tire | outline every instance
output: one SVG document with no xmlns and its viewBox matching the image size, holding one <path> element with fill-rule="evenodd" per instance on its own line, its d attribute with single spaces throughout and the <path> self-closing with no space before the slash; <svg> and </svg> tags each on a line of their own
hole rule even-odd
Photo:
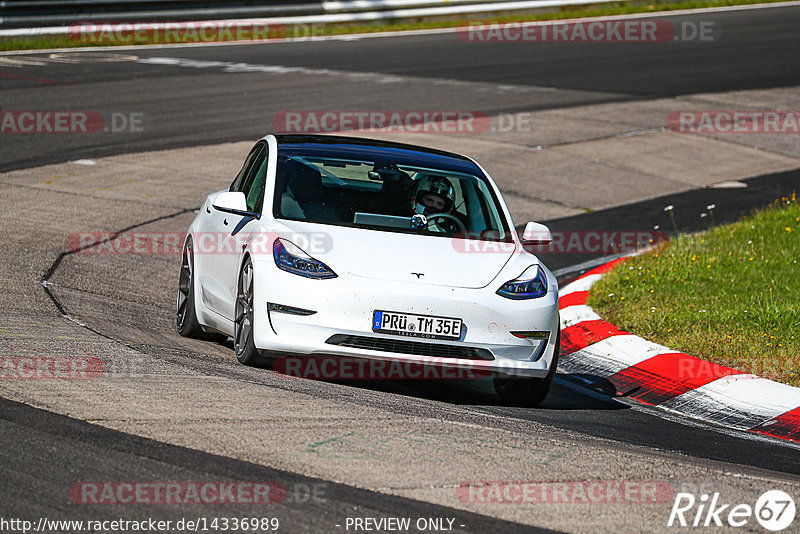
<svg viewBox="0 0 800 534">
<path fill-rule="evenodd" d="M 246 365 L 255 365 L 261 361 L 253 340 L 253 268 L 251 258 L 247 257 L 241 269 L 237 286 L 237 295 L 235 307 L 234 332 L 234 348 L 238 362 Z"/>
<path fill-rule="evenodd" d="M 184 246 L 182 254 L 181 270 L 179 280 L 176 307 L 176 330 L 182 336 L 196 338 L 205 338 L 206 336 L 197 319 L 194 298 L 194 279 L 193 244 L 191 236 Z"/>
<path fill-rule="evenodd" d="M 560 348 L 560 330 L 556 340 L 553 358 L 548 374 L 543 378 L 531 378 L 511 377 L 503 375 L 495 375 L 493 379 L 495 390 L 499 398 L 505 403 L 517 406 L 526 406 L 531 407 L 536 406 L 543 402 L 549 394 L 556 372 Z"/>
</svg>

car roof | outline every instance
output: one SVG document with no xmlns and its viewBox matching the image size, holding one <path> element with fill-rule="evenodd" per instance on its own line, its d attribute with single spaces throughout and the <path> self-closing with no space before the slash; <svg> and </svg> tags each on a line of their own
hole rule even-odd
<svg viewBox="0 0 800 534">
<path fill-rule="evenodd" d="M 400 164 L 405 163 L 423 165 L 480 175 L 483 174 L 475 162 L 466 156 L 436 149 L 414 145 L 381 140 L 333 135 L 294 135 L 276 135 L 278 148 L 292 152 L 302 152 L 333 153 L 355 157 L 360 157 L 394 161 Z"/>
<path fill-rule="evenodd" d="M 383 140 L 367 138 L 337 135 L 305 134 L 280 134 L 275 136 L 279 145 L 283 143 L 288 144 L 316 144 L 325 145 L 336 144 L 341 145 L 364 146 L 380 147 L 401 149 L 456 158 L 456 159 L 469 160 L 467 157 L 460 154 L 422 146 Z"/>
</svg>

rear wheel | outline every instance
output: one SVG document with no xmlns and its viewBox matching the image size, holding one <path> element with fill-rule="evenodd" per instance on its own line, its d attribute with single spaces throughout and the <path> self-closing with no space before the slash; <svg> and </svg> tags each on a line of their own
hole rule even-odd
<svg viewBox="0 0 800 534">
<path fill-rule="evenodd" d="M 253 266 L 249 256 L 245 261 L 239 276 L 237 295 L 235 307 L 234 334 L 234 349 L 239 362 L 246 365 L 253 365 L 259 361 L 259 355 L 253 340 Z"/>
<path fill-rule="evenodd" d="M 191 237 L 187 241 L 183 249 L 177 297 L 176 330 L 181 336 L 200 338 L 204 337 L 204 333 L 197 319 L 194 301 L 194 278 L 193 245 Z"/>
<path fill-rule="evenodd" d="M 495 390 L 499 398 L 506 403 L 518 406 L 536 406 L 545 400 L 551 388 L 556 372 L 560 348 L 560 330 L 557 336 L 553 359 L 547 375 L 543 378 L 527 378 L 496 375 L 493 379 Z"/>
</svg>

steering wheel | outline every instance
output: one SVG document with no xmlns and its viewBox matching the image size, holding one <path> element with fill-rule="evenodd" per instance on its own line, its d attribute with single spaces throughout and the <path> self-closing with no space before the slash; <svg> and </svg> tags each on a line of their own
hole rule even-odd
<svg viewBox="0 0 800 534">
<path fill-rule="evenodd" d="M 454 222 L 462 233 L 466 234 L 467 231 L 465 226 L 461 220 L 454 216 L 449 214 L 443 213 L 430 214 L 432 215 L 427 216 L 427 220 L 426 229 L 430 226 L 433 221 L 437 219 L 441 219 L 450 220 Z"/>
</svg>

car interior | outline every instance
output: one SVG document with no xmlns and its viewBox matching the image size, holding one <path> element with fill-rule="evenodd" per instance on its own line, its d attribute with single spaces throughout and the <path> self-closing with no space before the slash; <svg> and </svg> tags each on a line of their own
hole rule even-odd
<svg viewBox="0 0 800 534">
<path fill-rule="evenodd" d="M 454 209 L 451 215 L 460 221 L 466 231 L 485 237 L 504 238 L 498 214 L 488 204 L 485 192 L 476 187 L 477 178 L 428 169 L 398 168 L 395 164 L 384 162 L 363 162 L 315 159 L 291 156 L 278 159 L 274 216 L 279 218 L 348 225 L 358 224 L 357 215 L 369 214 L 410 218 L 413 214 L 412 201 L 416 183 L 430 176 L 443 176 L 452 184 L 455 192 Z"/>
</svg>

